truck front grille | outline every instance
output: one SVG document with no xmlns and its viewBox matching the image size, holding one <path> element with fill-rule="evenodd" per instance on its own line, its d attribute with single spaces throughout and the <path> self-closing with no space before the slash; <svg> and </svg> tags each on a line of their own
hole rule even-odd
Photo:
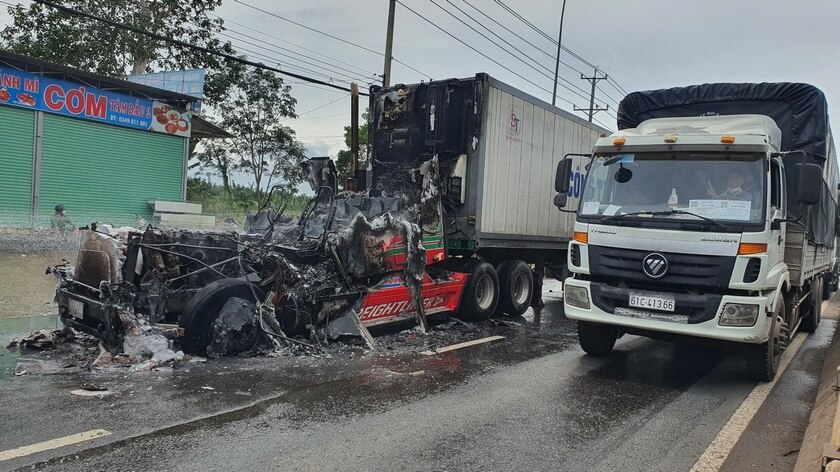
<svg viewBox="0 0 840 472">
<path fill-rule="evenodd" d="M 642 264 L 644 259 L 654 251 L 618 248 L 591 245 L 589 249 L 589 257 L 590 273 L 593 279 L 606 281 L 627 282 L 653 289 L 665 287 L 681 287 L 711 289 L 724 289 L 728 287 L 736 257 L 696 255 L 660 252 L 668 261 L 667 273 L 663 277 L 654 279 L 644 273 Z"/>
</svg>

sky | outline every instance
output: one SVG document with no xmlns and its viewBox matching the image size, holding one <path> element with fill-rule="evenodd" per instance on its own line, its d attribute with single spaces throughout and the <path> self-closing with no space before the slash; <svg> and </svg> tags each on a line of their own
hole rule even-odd
<svg viewBox="0 0 840 472">
<path fill-rule="evenodd" d="M 840 12 L 839 0 L 714 0 L 692 1 L 656 0 L 567 0 L 563 29 L 563 45 L 610 76 L 612 81 L 599 81 L 596 100 L 610 109 L 595 116 L 606 128 L 615 129 L 615 109 L 623 94 L 614 84 L 629 92 L 710 82 L 750 82 L 803 81 L 819 86 L 828 97 L 833 129 L 840 131 L 840 38 L 835 31 Z M 496 0 L 402 0 L 396 7 L 393 57 L 414 69 L 394 62 L 391 83 L 414 83 L 431 78 L 470 77 L 481 71 L 550 102 L 556 46 L 506 11 Z M 225 20 L 234 46 L 253 60 L 346 86 L 341 80 L 358 79 L 364 91 L 383 69 L 388 0 L 310 0 L 305 2 L 269 0 L 225 0 L 216 13 Z M 350 122 L 350 94 L 289 79 L 300 119 L 287 121 L 311 156 L 334 155 L 344 147 L 342 128 Z M 559 74 L 574 91 L 559 88 L 558 105 L 567 110 L 588 106 L 589 82 L 580 79 L 580 72 L 592 75 L 591 67 L 564 51 Z M 553 38 L 557 37 L 562 2 L 558 0 L 502 1 Z M 511 51 L 507 53 L 442 10 L 441 6 Z M 380 53 L 353 46 L 282 20 L 280 16 Z M 407 8 L 410 8 L 489 57 L 484 57 L 428 23 Z M 517 50 L 477 26 L 457 7 L 501 35 Z M 522 38 L 513 36 L 487 18 L 495 19 Z M 9 22 L 4 7 L 0 16 L 0 25 Z M 246 177 L 236 176 L 237 183 L 247 183 Z"/>
</svg>

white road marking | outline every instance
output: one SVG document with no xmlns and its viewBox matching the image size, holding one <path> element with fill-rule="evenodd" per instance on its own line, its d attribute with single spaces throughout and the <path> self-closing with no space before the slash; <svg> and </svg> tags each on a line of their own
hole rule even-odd
<svg viewBox="0 0 840 472">
<path fill-rule="evenodd" d="M 105 429 L 96 429 L 59 438 L 43 442 L 4 451 L 0 451 L 0 462 L 8 460 L 22 457 L 37 453 L 103 437 L 113 434 Z"/>
<path fill-rule="evenodd" d="M 772 382 L 759 383 L 752 391 L 733 414 L 691 469 L 691 472 L 717 472 L 721 467 L 750 422 L 766 399 L 778 380 L 779 380 L 791 361 L 803 344 L 807 336 L 800 333 L 782 355 L 776 376 Z"/>
<path fill-rule="evenodd" d="M 444 347 L 439 349 L 426 351 L 422 352 L 422 354 L 429 356 L 438 354 L 463 348 L 495 341 L 503 340 L 506 338 L 503 336 L 491 336 L 488 337 L 466 342 L 456 344 Z"/>
</svg>

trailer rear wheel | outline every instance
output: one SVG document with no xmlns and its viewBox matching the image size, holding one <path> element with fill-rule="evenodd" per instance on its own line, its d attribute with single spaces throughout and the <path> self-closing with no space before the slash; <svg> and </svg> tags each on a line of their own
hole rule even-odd
<svg viewBox="0 0 840 472">
<path fill-rule="evenodd" d="M 748 374 L 757 381 L 772 381 L 777 372 L 780 359 L 783 349 L 781 328 L 783 324 L 784 306 L 784 301 L 780 300 L 776 310 L 772 317 L 771 326 L 769 334 L 768 341 L 760 345 L 751 345 L 747 346 L 746 365 Z"/>
<path fill-rule="evenodd" d="M 203 356 L 207 356 L 207 348 L 211 342 L 211 327 L 214 322 L 229 299 L 234 297 L 256 302 L 249 282 L 239 279 L 222 279 L 211 283 L 198 291 L 187 303 L 180 318 L 179 324 L 184 330 L 184 335 L 181 339 L 181 348 L 185 353 Z M 258 288 L 254 288 L 258 296 L 262 296 Z"/>
<path fill-rule="evenodd" d="M 468 273 L 469 277 L 463 292 L 457 316 L 461 319 L 467 321 L 481 321 L 489 319 L 495 312 L 499 301 L 499 279 L 495 269 L 491 264 L 478 260 L 470 260 L 463 268 L 457 269 Z"/>
<path fill-rule="evenodd" d="M 802 320 L 800 326 L 803 331 L 807 333 L 811 333 L 815 332 L 820 322 L 822 309 L 823 297 L 823 286 L 824 282 L 822 278 L 815 278 L 811 290 L 811 294 L 807 302 L 808 304 L 808 313 Z"/>
<path fill-rule="evenodd" d="M 581 347 L 587 354 L 600 357 L 609 355 L 612 351 L 618 336 L 618 330 L 616 327 L 602 324 L 578 321 L 577 325 L 578 339 Z"/>
<path fill-rule="evenodd" d="M 529 266 L 524 262 L 520 260 L 507 260 L 498 266 L 497 270 L 498 274 L 500 291 L 499 304 L 499 311 L 512 316 L 521 316 L 528 308 L 531 298 L 534 285 L 533 276 Z"/>
</svg>

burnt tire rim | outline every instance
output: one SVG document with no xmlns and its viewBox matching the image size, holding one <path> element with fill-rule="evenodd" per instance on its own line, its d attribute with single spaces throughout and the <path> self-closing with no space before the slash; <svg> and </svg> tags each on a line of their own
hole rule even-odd
<svg viewBox="0 0 840 472">
<path fill-rule="evenodd" d="M 480 310 L 487 311 L 491 308 L 495 297 L 495 286 L 492 277 L 488 274 L 483 274 L 476 282 L 476 292 L 475 290 L 476 303 Z"/>
<path fill-rule="evenodd" d="M 526 305 L 530 297 L 531 289 L 527 274 L 520 272 L 514 276 L 511 284 L 512 292 L 512 299 L 517 306 L 521 306 Z"/>
</svg>

